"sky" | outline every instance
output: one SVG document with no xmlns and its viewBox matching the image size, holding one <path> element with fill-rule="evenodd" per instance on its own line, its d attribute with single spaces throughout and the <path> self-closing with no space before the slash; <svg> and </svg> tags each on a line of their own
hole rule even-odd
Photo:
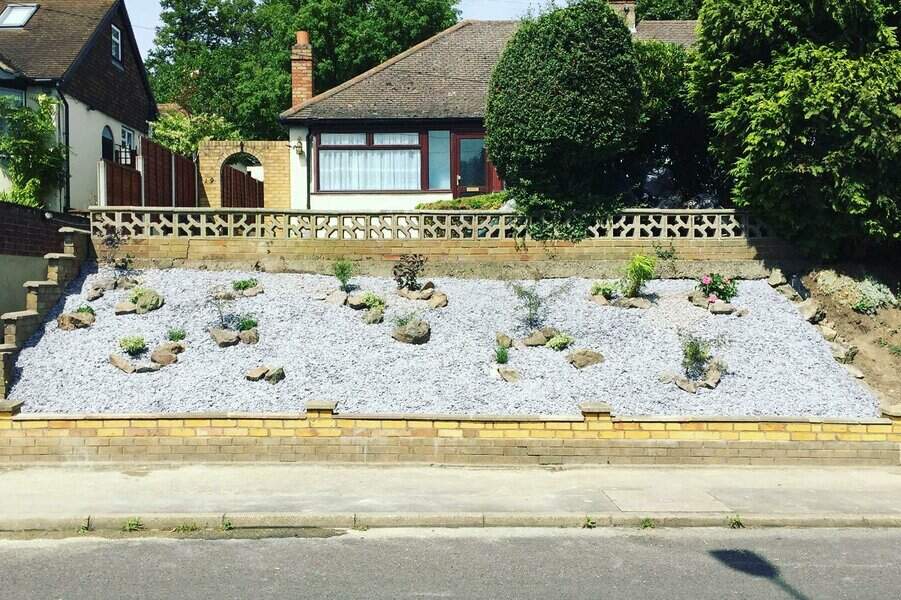
<svg viewBox="0 0 901 600">
<path fill-rule="evenodd" d="M 463 18 L 474 19 L 515 19 L 524 15 L 530 8 L 544 5 L 545 1 L 533 0 L 460 0 L 459 6 Z M 148 52 L 152 47 L 156 27 L 160 25 L 159 17 L 160 11 L 159 0 L 125 0 L 142 54 L 146 58 Z"/>
</svg>

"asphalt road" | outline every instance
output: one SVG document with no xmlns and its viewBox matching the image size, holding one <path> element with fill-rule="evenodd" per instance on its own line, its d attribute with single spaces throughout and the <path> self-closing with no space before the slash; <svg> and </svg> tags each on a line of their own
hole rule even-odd
<svg viewBox="0 0 901 600">
<path fill-rule="evenodd" d="M 901 530 L 599 530 L 416 530 L 353 531 L 332 538 L 240 540 L 88 539 L 0 541 L 0 599 L 78 599 L 323 598 L 401 599 L 406 598 L 563 598 L 717 599 L 892 599 L 901 597 Z"/>
</svg>

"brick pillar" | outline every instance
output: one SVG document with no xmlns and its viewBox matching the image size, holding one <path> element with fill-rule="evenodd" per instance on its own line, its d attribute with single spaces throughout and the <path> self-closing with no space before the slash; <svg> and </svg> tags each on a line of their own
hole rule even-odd
<svg viewBox="0 0 901 600">
<path fill-rule="evenodd" d="M 624 19 L 626 25 L 632 33 L 636 30 L 636 25 L 635 0 L 609 0 L 609 3 L 616 13 Z"/>
<path fill-rule="evenodd" d="M 291 58 L 292 92 L 292 106 L 296 106 L 312 98 L 313 94 L 313 52 L 308 32 L 299 30 L 296 34 L 296 44 L 292 47 Z"/>
</svg>

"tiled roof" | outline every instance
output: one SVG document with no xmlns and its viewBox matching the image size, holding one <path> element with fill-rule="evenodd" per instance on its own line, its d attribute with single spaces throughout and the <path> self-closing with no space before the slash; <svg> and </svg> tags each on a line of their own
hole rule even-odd
<svg viewBox="0 0 901 600">
<path fill-rule="evenodd" d="M 638 23 L 634 38 L 641 40 L 654 40 L 672 43 L 684 46 L 689 46 L 693 44 L 696 38 L 696 28 L 699 21 L 693 20 L 664 20 L 658 21 L 646 20 Z"/>
<path fill-rule="evenodd" d="M 28 77 L 38 79 L 45 78 L 52 79 L 61 78 L 79 55 L 100 23 L 118 0 L 35 0 L 39 8 L 23 28 L 0 28 L 0 52 L 6 64 Z M 0 12 L 11 2 L 0 0 Z"/>
</svg>

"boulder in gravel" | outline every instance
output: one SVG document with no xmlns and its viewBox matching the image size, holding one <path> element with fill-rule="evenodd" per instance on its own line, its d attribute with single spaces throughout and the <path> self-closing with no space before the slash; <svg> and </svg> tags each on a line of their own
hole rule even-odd
<svg viewBox="0 0 901 600">
<path fill-rule="evenodd" d="M 151 354 L 150 358 L 151 362 L 164 366 L 167 366 L 175 363 L 179 360 L 176 354 L 161 347 L 157 347 Z"/>
<path fill-rule="evenodd" d="M 336 290 L 326 295 L 325 302 L 333 305 L 340 306 L 345 305 L 348 299 L 348 294 L 341 290 Z"/>
<path fill-rule="evenodd" d="M 509 336 L 501 332 L 496 332 L 496 345 L 499 347 L 510 349 L 513 344 L 513 339 Z"/>
<path fill-rule="evenodd" d="M 354 292 L 347 297 L 346 303 L 349 308 L 356 310 L 362 310 L 368 307 L 365 302 L 365 292 Z"/>
<path fill-rule="evenodd" d="M 242 296 L 247 297 L 254 297 L 264 293 L 264 289 L 262 285 L 258 285 L 251 288 L 246 289 L 242 291 Z"/>
<path fill-rule="evenodd" d="M 795 302 L 799 301 L 802 299 L 799 293 L 790 285 L 782 285 L 776 288 L 776 290 L 789 300 Z"/>
<path fill-rule="evenodd" d="M 145 288 L 134 291 L 131 299 L 135 306 L 137 314 L 144 314 L 161 308 L 164 304 L 164 300 L 162 296 L 154 290 Z"/>
<path fill-rule="evenodd" d="M 547 343 L 548 339 L 541 330 L 537 330 L 532 332 L 529 336 L 521 340 L 523 344 L 527 347 L 534 347 L 543 346 Z"/>
<path fill-rule="evenodd" d="M 71 331 L 77 329 L 89 328 L 95 321 L 95 315 L 88 312 L 72 312 L 70 313 L 64 313 L 57 318 L 57 324 L 59 329 L 66 331 Z"/>
<path fill-rule="evenodd" d="M 606 306 L 610 305 L 610 301 L 601 294 L 596 294 L 594 295 L 590 295 L 590 299 L 595 303 L 602 306 Z"/>
<path fill-rule="evenodd" d="M 159 348 L 165 351 L 170 352 L 177 355 L 183 353 L 187 348 L 186 344 L 181 341 L 175 342 L 166 342 L 160 345 Z"/>
<path fill-rule="evenodd" d="M 219 328 L 211 328 L 209 331 L 211 337 L 216 344 L 221 348 L 233 346 L 239 343 L 240 339 L 238 333 L 232 330 Z"/>
<path fill-rule="evenodd" d="M 781 269 L 775 268 L 771 270 L 768 280 L 769 285 L 773 287 L 777 287 L 788 284 L 788 281 Z"/>
<path fill-rule="evenodd" d="M 280 382 L 286 378 L 285 370 L 281 367 L 269 369 L 264 377 L 267 382 L 274 385 Z"/>
<path fill-rule="evenodd" d="M 567 357 L 567 361 L 575 368 L 580 369 L 600 363 L 605 360 L 602 354 L 588 349 L 581 349 L 571 352 Z"/>
<path fill-rule="evenodd" d="M 622 308 L 637 309 L 649 309 L 652 305 L 651 301 L 645 298 L 638 297 L 634 298 L 626 297 L 621 297 L 616 299 L 613 303 L 614 306 Z"/>
<path fill-rule="evenodd" d="M 418 345 L 423 344 L 429 341 L 431 332 L 430 325 L 426 322 L 422 320 L 414 320 L 406 324 L 396 327 L 391 335 L 393 339 L 403 343 Z"/>
<path fill-rule="evenodd" d="M 135 373 L 140 374 L 151 373 L 159 371 L 163 365 L 151 362 L 138 363 L 140 364 L 135 365 Z"/>
<path fill-rule="evenodd" d="M 105 277 L 96 280 L 92 282 L 91 289 L 94 290 L 98 290 L 102 292 L 109 291 L 116 289 L 116 279 L 111 277 Z"/>
<path fill-rule="evenodd" d="M 678 375 L 669 371 L 661 373 L 658 377 L 658 382 L 665 384 L 670 384 L 674 382 Z"/>
<path fill-rule="evenodd" d="M 691 303 L 696 306 L 702 308 L 707 309 L 709 305 L 708 297 L 700 290 L 695 289 L 689 294 L 688 298 Z"/>
<path fill-rule="evenodd" d="M 93 287 L 88 290 L 85 297 L 88 302 L 92 302 L 101 298 L 105 295 L 105 290 L 101 288 L 97 287 Z"/>
<path fill-rule="evenodd" d="M 712 314 L 719 315 L 729 315 L 735 312 L 735 307 L 729 303 L 721 301 L 717 301 L 709 305 L 709 310 Z"/>
<path fill-rule="evenodd" d="M 435 285 L 431 280 L 427 281 L 422 285 L 421 290 L 430 290 L 430 289 L 434 290 L 435 289 Z"/>
<path fill-rule="evenodd" d="M 512 368 L 506 367 L 497 367 L 497 373 L 503 381 L 510 383 L 514 383 L 518 382 L 521 378 L 519 372 Z"/>
<path fill-rule="evenodd" d="M 232 301 L 236 299 L 236 295 L 234 291 L 224 288 L 220 288 L 213 291 L 212 296 L 215 300 L 224 301 Z"/>
<path fill-rule="evenodd" d="M 710 362 L 705 372 L 704 378 L 700 383 L 701 386 L 711 389 L 715 389 L 721 380 L 723 372 L 723 365 L 718 361 L 715 360 Z"/>
<path fill-rule="evenodd" d="M 857 347 L 846 345 L 838 341 L 829 342 L 833 357 L 836 361 L 845 364 L 852 363 L 859 350 Z"/>
<path fill-rule="evenodd" d="M 436 291 L 431 295 L 428 301 L 430 307 L 435 309 L 440 308 L 445 308 L 448 304 L 448 298 L 446 294 L 442 292 Z"/>
<path fill-rule="evenodd" d="M 115 315 L 119 316 L 135 314 L 137 311 L 137 306 L 130 302 L 120 302 L 115 305 L 114 310 Z"/>
<path fill-rule="evenodd" d="M 384 320 L 384 307 L 377 306 L 365 311 L 362 318 L 363 323 L 369 325 L 382 323 Z"/>
<path fill-rule="evenodd" d="M 123 356 L 118 354 L 112 354 L 109 358 L 109 362 L 115 367 L 128 374 L 131 374 L 135 372 L 135 367 L 132 362 Z"/>
<path fill-rule="evenodd" d="M 684 391 L 693 394 L 697 393 L 697 384 L 689 379 L 685 377 L 679 376 L 674 381 L 675 385 Z"/>
<path fill-rule="evenodd" d="M 121 276 L 116 278 L 114 284 L 116 289 L 120 289 L 127 290 L 132 289 L 140 285 L 140 281 L 134 277 L 128 276 Z"/>
<path fill-rule="evenodd" d="M 803 318 L 809 322 L 814 324 L 818 323 L 824 319 L 826 315 L 825 312 L 813 298 L 808 298 L 808 299 L 798 304 L 797 307 Z"/>
<path fill-rule="evenodd" d="M 546 326 L 540 330 L 547 340 L 549 340 L 559 335 L 560 335 L 560 331 L 554 327 Z"/>
<path fill-rule="evenodd" d="M 257 328 L 252 328 L 244 331 L 241 331 L 238 335 L 239 340 L 244 344 L 253 345 L 258 343 L 260 338 Z"/>
<path fill-rule="evenodd" d="M 256 382 L 262 380 L 270 370 L 268 366 L 262 366 L 251 369 L 245 373 L 245 379 Z"/>
<path fill-rule="evenodd" d="M 823 337 L 828 341 L 835 341 L 838 335 L 836 330 L 826 324 L 821 322 L 817 326 L 818 329 Z"/>
</svg>

